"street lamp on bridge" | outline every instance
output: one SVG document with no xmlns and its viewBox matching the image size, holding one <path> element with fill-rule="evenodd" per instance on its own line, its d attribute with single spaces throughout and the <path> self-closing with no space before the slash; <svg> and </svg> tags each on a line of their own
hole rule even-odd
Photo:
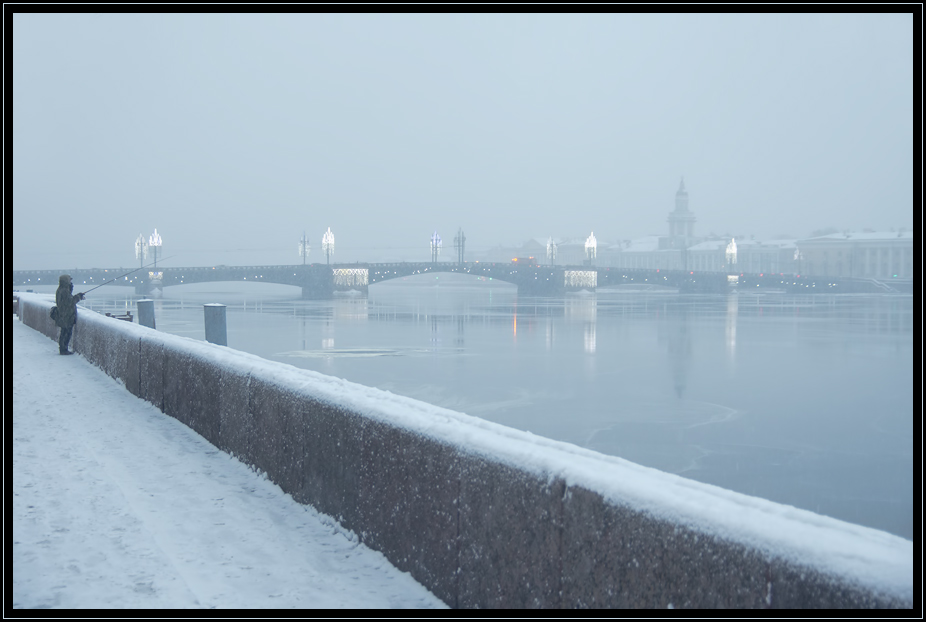
<svg viewBox="0 0 926 622">
<path fill-rule="evenodd" d="M 454 246 L 457 251 L 458 257 L 458 263 L 463 264 L 464 262 L 464 251 L 466 239 L 461 227 L 458 232 L 454 239 Z"/>
<path fill-rule="evenodd" d="M 442 244 L 441 239 L 436 230 L 431 237 L 430 243 L 431 253 L 431 259 L 432 263 L 437 261 L 437 258 L 440 253 L 441 248 Z"/>
<path fill-rule="evenodd" d="M 140 266 L 143 267 L 144 261 L 146 259 L 148 252 L 148 243 L 144 236 L 140 233 L 135 243 L 135 250 L 136 258 L 140 259 Z"/>
<path fill-rule="evenodd" d="M 726 262 L 729 270 L 732 271 L 737 263 L 737 249 L 735 243 L 735 238 L 731 238 L 731 242 L 727 245 L 725 254 Z"/>
<path fill-rule="evenodd" d="M 158 248 L 162 246 L 162 239 L 155 227 L 154 233 L 150 237 L 149 242 L 149 246 L 153 248 L 154 260 L 154 267 L 156 270 L 156 264 L 157 258 Z"/>
<path fill-rule="evenodd" d="M 330 264 L 330 255 L 334 253 L 334 237 L 329 226 L 326 232 L 323 236 L 322 241 L 323 250 L 326 255 L 326 263 Z"/>
<path fill-rule="evenodd" d="M 310 251 L 310 245 L 308 240 L 305 235 L 305 232 L 303 232 L 303 236 L 299 243 L 299 255 L 303 257 L 303 263 L 305 266 L 306 258 Z"/>
<path fill-rule="evenodd" d="M 551 235 L 548 240 L 546 248 L 547 257 L 550 261 L 550 266 L 554 265 L 555 259 L 556 257 L 557 247 Z"/>
<path fill-rule="evenodd" d="M 585 245 L 586 258 L 587 258 L 589 264 L 591 265 L 597 254 L 597 241 L 592 231 L 590 235 L 587 239 Z"/>
</svg>

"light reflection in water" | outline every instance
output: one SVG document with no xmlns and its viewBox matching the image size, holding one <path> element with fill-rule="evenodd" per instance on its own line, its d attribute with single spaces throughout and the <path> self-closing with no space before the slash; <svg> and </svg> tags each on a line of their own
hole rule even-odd
<svg viewBox="0 0 926 622">
<path fill-rule="evenodd" d="M 726 318 L 726 343 L 728 355 L 731 363 L 735 362 L 736 338 L 736 332 L 738 308 L 738 302 L 739 298 L 737 294 L 732 294 L 727 297 Z"/>
<path fill-rule="evenodd" d="M 596 336 L 596 327 L 595 323 L 587 322 L 584 327 L 584 339 L 585 353 L 594 354 L 596 350 L 597 341 Z"/>
</svg>

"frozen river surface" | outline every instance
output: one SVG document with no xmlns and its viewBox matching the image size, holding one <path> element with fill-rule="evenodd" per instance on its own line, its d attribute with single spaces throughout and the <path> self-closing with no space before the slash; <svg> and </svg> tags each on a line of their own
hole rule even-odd
<svg viewBox="0 0 926 622">
<path fill-rule="evenodd" d="M 298 288 L 257 283 L 218 283 L 169 287 L 155 303 L 157 330 L 204 340 L 203 303 L 227 304 L 228 345 L 270 359 L 372 386 L 701 481 L 913 538 L 913 302 L 910 296 L 764 295 L 682 296 L 668 292 L 597 291 L 558 298 L 523 298 L 511 286 L 446 275 L 423 276 L 371 286 L 368 296 L 343 296 L 327 301 L 301 301 Z M 95 291 L 83 304 L 100 311 L 134 309 L 134 298 L 128 289 L 108 286 Z"/>
</svg>

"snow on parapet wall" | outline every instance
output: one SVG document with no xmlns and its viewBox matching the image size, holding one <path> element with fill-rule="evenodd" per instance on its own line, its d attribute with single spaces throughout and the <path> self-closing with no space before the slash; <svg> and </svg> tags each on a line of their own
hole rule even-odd
<svg viewBox="0 0 926 622">
<path fill-rule="evenodd" d="M 913 543 L 894 535 L 694 481 L 564 443 L 537 436 L 426 403 L 216 345 L 156 331 L 82 310 L 78 325 L 95 324 L 126 339 L 142 339 L 172 351 L 187 353 L 217 366 L 231 368 L 280 387 L 444 443 L 466 453 L 501 462 L 549 480 L 561 478 L 568 486 L 586 488 L 609 501 L 723 540 L 741 544 L 775 558 L 816 569 L 825 574 L 913 603 Z M 21 294 L 22 301 L 42 307 L 45 317 L 53 303 L 48 296 Z"/>
</svg>

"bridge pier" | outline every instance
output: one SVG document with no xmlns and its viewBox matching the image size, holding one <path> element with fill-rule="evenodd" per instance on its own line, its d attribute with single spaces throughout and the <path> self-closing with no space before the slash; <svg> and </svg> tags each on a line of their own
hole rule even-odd
<svg viewBox="0 0 926 622">
<path fill-rule="evenodd" d="M 333 273 L 330 267 L 313 265 L 309 266 L 304 266 L 300 274 L 299 282 L 302 292 L 302 299 L 311 300 L 320 300 L 329 299 L 333 296 L 334 288 L 334 284 Z"/>
<path fill-rule="evenodd" d="M 135 284 L 134 288 L 136 295 L 143 297 L 149 296 L 158 285 L 147 281 Z"/>
</svg>

